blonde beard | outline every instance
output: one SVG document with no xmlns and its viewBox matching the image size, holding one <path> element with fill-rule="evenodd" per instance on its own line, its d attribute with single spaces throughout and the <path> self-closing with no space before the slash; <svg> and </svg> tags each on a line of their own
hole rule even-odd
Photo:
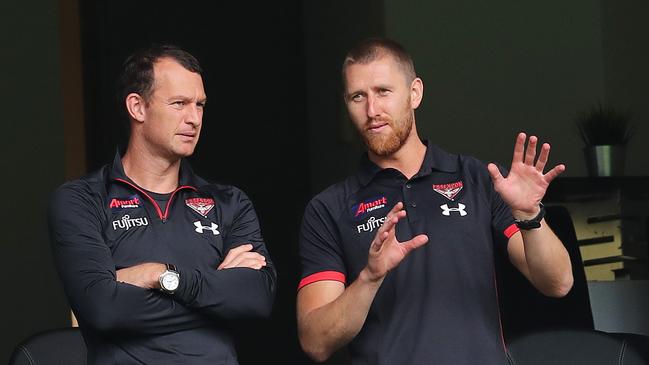
<svg viewBox="0 0 649 365">
<path fill-rule="evenodd" d="M 390 125 L 392 132 L 385 136 L 363 133 L 362 136 L 364 142 L 370 151 L 375 155 L 385 157 L 397 152 L 405 143 L 412 130 L 413 120 L 413 114 L 411 114 L 402 122 L 397 122 Z"/>
</svg>

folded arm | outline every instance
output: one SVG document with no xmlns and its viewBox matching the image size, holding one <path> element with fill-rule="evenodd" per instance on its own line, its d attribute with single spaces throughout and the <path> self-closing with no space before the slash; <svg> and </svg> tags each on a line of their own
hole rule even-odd
<svg viewBox="0 0 649 365">
<path fill-rule="evenodd" d="M 68 185 L 61 188 L 54 194 L 49 213 L 50 234 L 54 259 L 56 267 L 73 310 L 81 322 L 100 331 L 119 331 L 123 330 L 146 334 L 165 333 L 208 325 L 209 320 L 199 313 L 195 313 L 172 299 L 157 291 L 145 289 L 118 281 L 111 253 L 102 236 L 102 211 L 91 194 L 78 187 L 73 188 Z"/>
<path fill-rule="evenodd" d="M 227 210 L 232 211 L 231 222 L 225 233 L 224 243 L 230 250 L 218 267 L 211 270 L 202 270 L 195 268 L 179 268 L 180 276 L 180 286 L 173 296 L 175 300 L 212 318 L 268 317 L 272 310 L 276 288 L 276 271 L 262 237 L 257 215 L 250 200 L 242 191 L 235 189 L 230 199 L 223 199 L 222 204 L 231 204 L 232 208 Z"/>
</svg>

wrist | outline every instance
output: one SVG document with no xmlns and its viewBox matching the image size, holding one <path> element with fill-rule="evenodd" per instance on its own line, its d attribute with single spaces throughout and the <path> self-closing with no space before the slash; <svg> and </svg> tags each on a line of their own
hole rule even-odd
<svg viewBox="0 0 649 365">
<path fill-rule="evenodd" d="M 515 221 L 516 226 L 521 230 L 527 230 L 536 229 L 541 227 L 541 222 L 544 217 L 545 213 L 545 209 L 542 203 L 539 203 L 538 210 L 534 216 L 530 217 L 529 218 L 529 214 L 518 215 L 514 215 Z"/>
<path fill-rule="evenodd" d="M 369 284 L 377 285 L 381 285 L 381 284 L 385 277 L 385 275 L 379 275 L 373 274 L 369 268 L 365 267 L 359 274 L 359 275 L 358 279 L 362 282 Z"/>
<path fill-rule="evenodd" d="M 149 280 L 151 288 L 156 289 L 160 289 L 159 277 L 163 274 L 166 268 L 167 267 L 163 264 L 155 263 L 151 270 L 150 271 L 150 275 Z"/>
<path fill-rule="evenodd" d="M 175 265 L 171 264 L 162 264 L 163 270 L 157 275 L 157 288 L 163 292 L 169 294 L 173 294 L 178 287 L 180 278 L 178 270 Z"/>
<path fill-rule="evenodd" d="M 541 209 L 541 205 L 539 202 L 539 205 L 535 207 L 536 208 L 531 211 L 516 210 L 512 210 L 512 214 L 515 220 L 520 221 L 530 220 L 534 218 L 540 213 Z"/>
</svg>

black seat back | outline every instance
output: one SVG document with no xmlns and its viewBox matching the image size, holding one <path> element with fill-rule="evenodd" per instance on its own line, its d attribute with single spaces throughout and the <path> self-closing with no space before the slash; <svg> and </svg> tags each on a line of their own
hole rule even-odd
<svg viewBox="0 0 649 365">
<path fill-rule="evenodd" d="M 87 364 L 85 343 L 79 329 L 75 327 L 73 328 L 64 328 L 48 330 L 31 336 L 19 344 L 15 349 L 10 360 L 9 365 L 43 365 L 47 364 L 76 365 L 83 365 Z"/>
</svg>

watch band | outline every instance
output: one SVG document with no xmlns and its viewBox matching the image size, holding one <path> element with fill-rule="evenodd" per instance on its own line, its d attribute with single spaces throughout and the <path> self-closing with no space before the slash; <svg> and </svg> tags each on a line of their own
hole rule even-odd
<svg viewBox="0 0 649 365">
<path fill-rule="evenodd" d="M 521 220 L 515 219 L 515 223 L 518 228 L 522 230 L 527 230 L 536 229 L 541 227 L 541 221 L 545 215 L 545 209 L 543 204 L 539 203 L 540 210 L 538 214 L 533 218 L 529 220 Z"/>
</svg>

